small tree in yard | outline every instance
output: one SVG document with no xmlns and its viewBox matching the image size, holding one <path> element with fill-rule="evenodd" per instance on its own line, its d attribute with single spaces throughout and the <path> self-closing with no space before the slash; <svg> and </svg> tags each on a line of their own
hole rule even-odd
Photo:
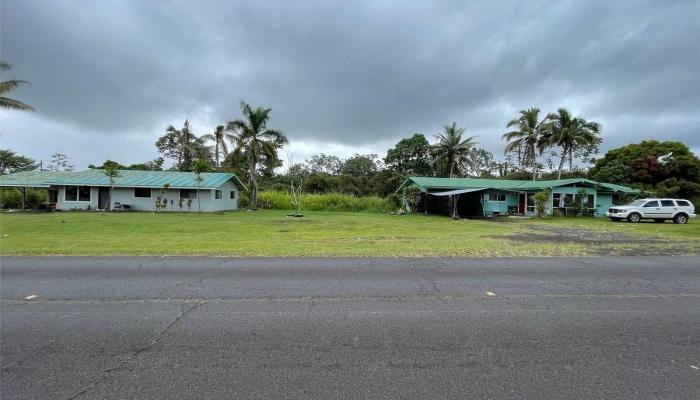
<svg viewBox="0 0 700 400">
<path fill-rule="evenodd" d="M 416 210 L 421 197 L 422 192 L 419 187 L 414 186 L 410 186 L 404 190 L 403 194 L 405 203 L 406 203 L 412 212 Z"/>
<path fill-rule="evenodd" d="M 187 205 L 188 211 L 191 211 L 192 204 L 192 202 L 193 204 L 192 199 L 188 199 L 187 201 Z"/>
<path fill-rule="evenodd" d="M 200 159 L 195 162 L 193 170 L 197 184 L 197 193 L 198 207 L 198 211 L 201 212 L 201 206 L 199 190 L 200 185 L 203 180 L 201 174 L 210 170 L 209 164 L 205 161 Z"/>
<path fill-rule="evenodd" d="M 178 203 L 179 207 L 179 211 L 182 211 L 184 200 L 183 198 L 179 198 Z"/>
<path fill-rule="evenodd" d="M 107 201 L 107 205 L 104 210 L 111 210 L 111 206 L 112 194 L 114 186 L 114 179 L 119 177 L 119 173 L 114 165 L 109 165 L 104 169 L 104 173 L 109 179 L 109 192 Z"/>
<path fill-rule="evenodd" d="M 531 198 L 535 204 L 535 209 L 538 217 L 543 217 L 546 213 L 547 205 L 549 201 L 550 195 L 549 189 L 535 193 Z"/>
</svg>

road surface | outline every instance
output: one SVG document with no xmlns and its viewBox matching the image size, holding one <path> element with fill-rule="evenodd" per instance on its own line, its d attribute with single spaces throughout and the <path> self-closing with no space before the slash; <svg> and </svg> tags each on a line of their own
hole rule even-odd
<svg viewBox="0 0 700 400">
<path fill-rule="evenodd" d="M 5 399 L 96 399 L 376 398 L 644 399 L 700 399 L 700 257 L 461 259 L 334 259 L 158 258 L 41 258 L 3 257 L 0 272 L 0 368 L 0 398 Z"/>
</svg>

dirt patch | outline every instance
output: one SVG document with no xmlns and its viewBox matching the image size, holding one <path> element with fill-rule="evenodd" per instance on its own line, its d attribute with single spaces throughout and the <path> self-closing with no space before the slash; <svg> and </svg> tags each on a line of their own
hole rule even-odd
<svg viewBox="0 0 700 400">
<path fill-rule="evenodd" d="M 599 231 L 589 229 L 558 227 L 534 225 L 522 226 L 531 232 L 524 233 L 516 233 L 508 235 L 495 237 L 494 238 L 506 239 L 518 243 L 579 244 L 585 246 L 587 251 L 594 255 L 602 256 L 615 255 L 700 255 L 700 249 L 696 242 L 684 240 L 669 240 L 656 237 L 645 237 L 616 232 Z"/>
</svg>

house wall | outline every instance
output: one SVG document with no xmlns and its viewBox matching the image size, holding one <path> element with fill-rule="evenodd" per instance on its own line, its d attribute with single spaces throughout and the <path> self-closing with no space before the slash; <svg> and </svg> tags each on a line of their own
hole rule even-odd
<svg viewBox="0 0 700 400">
<path fill-rule="evenodd" d="M 596 200 L 596 209 L 597 215 L 595 216 L 600 216 L 604 217 L 607 211 L 613 204 L 612 197 L 612 193 L 598 193 Z"/>
<path fill-rule="evenodd" d="M 484 215 L 493 215 L 494 213 L 503 214 L 508 214 L 508 206 L 518 206 L 518 194 L 513 192 L 499 191 L 493 190 L 495 191 L 487 191 L 482 194 L 482 198 L 484 210 Z M 506 194 L 506 201 L 503 202 L 489 201 L 489 193 L 498 194 Z"/>
<path fill-rule="evenodd" d="M 134 197 L 134 188 L 113 188 L 111 203 L 117 202 L 130 205 L 136 211 L 156 211 L 155 202 L 157 197 L 161 196 L 173 201 L 172 206 L 168 200 L 167 211 L 181 211 L 185 212 L 190 211 L 195 212 L 199 211 L 198 203 L 197 199 L 193 199 L 191 209 L 187 209 L 187 199 L 183 200 L 182 210 L 179 206 L 180 189 L 171 189 L 167 191 L 156 189 L 151 189 L 151 198 L 140 198 Z M 215 191 L 208 189 L 200 189 L 199 194 L 199 202 L 201 205 L 201 211 L 211 211 L 234 210 L 238 209 L 239 191 L 232 181 L 228 181 L 218 188 L 222 191 L 222 199 L 215 199 Z M 91 200 L 86 202 L 69 202 L 65 201 L 65 187 L 58 187 L 58 208 L 66 210 L 77 209 L 90 209 L 94 210 L 98 209 L 98 201 L 99 187 L 91 187 Z M 235 199 L 230 199 L 230 191 L 235 191 Z"/>
</svg>

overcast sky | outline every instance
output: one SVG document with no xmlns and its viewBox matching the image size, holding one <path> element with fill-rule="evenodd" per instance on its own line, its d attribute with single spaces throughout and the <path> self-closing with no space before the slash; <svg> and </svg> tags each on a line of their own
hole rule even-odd
<svg viewBox="0 0 700 400">
<path fill-rule="evenodd" d="M 125 0 L 68 1 L 1 0 L 1 57 L 15 68 L 2 79 L 17 78 L 32 82 L 9 95 L 33 105 L 36 112 L 0 111 L 1 146 L 47 163 L 54 152 L 66 153 L 78 169 L 109 158 L 125 164 L 148 161 L 158 156 L 153 144 L 169 124 L 179 126 L 188 117 L 198 135 L 210 132 L 217 124 L 240 116 L 239 100 L 272 108 L 270 125 L 285 132 L 291 143 L 282 153 L 300 161 L 319 151 L 343 156 L 372 152 L 382 155 L 401 138 L 421 131 L 431 140 L 444 124 L 455 122 L 498 157 L 503 153 L 505 125 L 521 109 L 537 106 L 546 113 L 562 107 L 603 125 L 603 150 L 644 139 L 680 140 L 700 154 L 700 2 L 696 1 L 500 1 L 496 2 L 344 1 L 133 1 Z"/>
</svg>

